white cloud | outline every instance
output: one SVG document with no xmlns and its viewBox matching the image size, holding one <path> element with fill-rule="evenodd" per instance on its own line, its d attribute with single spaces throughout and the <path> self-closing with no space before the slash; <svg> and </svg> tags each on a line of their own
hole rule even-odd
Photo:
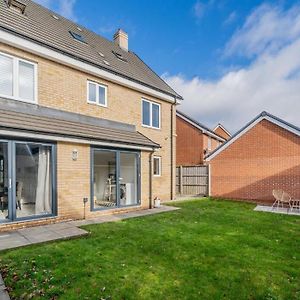
<svg viewBox="0 0 300 300">
<path fill-rule="evenodd" d="M 237 13 L 234 11 L 230 13 L 227 18 L 223 23 L 223 25 L 227 26 L 228 25 L 232 24 L 237 18 Z"/>
<path fill-rule="evenodd" d="M 198 77 L 188 80 L 181 74 L 173 76 L 166 74 L 163 77 L 176 91 L 183 95 L 185 99 L 179 109 L 189 114 L 198 120 L 212 127 L 220 121 L 234 132 L 259 113 L 264 110 L 276 115 L 300 127 L 300 46 L 299 15 L 295 13 L 300 7 L 294 7 L 286 12 L 282 11 L 277 7 L 266 10 L 265 6 L 261 6 L 250 15 L 241 30 L 234 34 L 230 42 L 233 46 L 231 54 L 236 53 L 241 54 L 238 49 L 243 49 L 245 55 L 255 54 L 256 58 L 249 66 L 238 68 L 225 74 L 219 79 L 214 81 L 204 80 Z M 285 30 L 288 37 L 284 37 L 283 32 Z M 264 44 L 261 48 L 260 43 Z"/>
<path fill-rule="evenodd" d="M 196 17 L 196 18 L 201 19 L 203 19 L 202 18 L 208 9 L 212 7 L 215 1 L 216 0 L 210 0 L 207 2 L 202 1 L 198 0 L 197 0 L 193 7 L 193 12 Z"/>
<path fill-rule="evenodd" d="M 54 10 L 59 14 L 63 16 L 68 19 L 70 19 L 75 22 L 76 22 L 78 18 L 77 17 L 74 10 L 75 5 L 77 0 L 33 0 L 36 2 L 50 9 Z"/>
<path fill-rule="evenodd" d="M 51 3 L 52 5 L 53 0 L 35 0 L 33 1 L 39 4 L 48 8 L 51 8 Z"/>
<path fill-rule="evenodd" d="M 76 22 L 77 20 L 77 18 L 74 11 L 74 7 L 76 2 L 76 0 L 59 0 L 59 8 L 58 10 L 60 14 L 64 16 L 64 17 L 72 20 Z"/>
<path fill-rule="evenodd" d="M 300 6 L 295 6 L 286 11 L 279 7 L 264 4 L 257 8 L 247 19 L 242 28 L 237 31 L 226 45 L 225 54 L 227 56 L 236 54 L 241 55 L 245 55 L 249 58 L 267 51 L 270 52 L 275 52 L 298 37 L 300 33 Z"/>
</svg>

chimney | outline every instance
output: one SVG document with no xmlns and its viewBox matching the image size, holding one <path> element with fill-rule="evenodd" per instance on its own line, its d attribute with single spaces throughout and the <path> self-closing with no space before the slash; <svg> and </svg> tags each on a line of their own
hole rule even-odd
<svg viewBox="0 0 300 300">
<path fill-rule="evenodd" d="M 128 34 L 122 30 L 120 29 L 119 28 L 115 34 L 114 33 L 113 39 L 114 37 L 114 42 L 121 48 L 126 51 L 128 51 Z"/>
</svg>

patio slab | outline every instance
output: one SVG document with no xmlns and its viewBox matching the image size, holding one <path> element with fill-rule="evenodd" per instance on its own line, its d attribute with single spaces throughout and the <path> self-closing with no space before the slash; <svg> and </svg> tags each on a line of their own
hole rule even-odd
<svg viewBox="0 0 300 300">
<path fill-rule="evenodd" d="M 254 211 L 258 211 L 274 213 L 280 214 L 293 215 L 300 216 L 300 211 L 296 211 L 296 210 L 289 211 L 285 208 L 273 208 L 270 206 L 257 205 L 254 209 Z"/>
<path fill-rule="evenodd" d="M 96 224 L 119 221 L 125 219 L 139 217 L 177 210 L 179 208 L 168 206 L 162 206 L 159 208 L 149 209 L 118 214 L 112 215 L 107 215 L 92 219 L 86 220 L 70 221 L 47 225 L 25 228 L 10 232 L 0 233 L 0 251 L 35 244 L 56 240 L 69 238 L 87 235 L 89 232 L 77 227 L 85 225 Z"/>
<path fill-rule="evenodd" d="M 0 300 L 10 300 L 10 298 L 5 286 L 4 282 L 0 273 Z"/>
<path fill-rule="evenodd" d="M 86 220 L 69 221 L 70 224 L 74 224 L 76 226 L 81 226 L 95 224 L 99 224 L 109 222 L 114 222 L 122 220 L 131 218 L 147 216 L 148 215 L 152 215 L 160 213 L 174 211 L 179 209 L 181 208 L 170 206 L 166 206 L 162 205 L 158 208 L 148 209 L 124 213 L 112 215 L 105 215 L 97 218 Z"/>
</svg>

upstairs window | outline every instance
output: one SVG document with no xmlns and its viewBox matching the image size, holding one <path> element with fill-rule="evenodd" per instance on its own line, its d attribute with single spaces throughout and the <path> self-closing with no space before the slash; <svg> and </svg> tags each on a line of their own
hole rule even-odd
<svg viewBox="0 0 300 300">
<path fill-rule="evenodd" d="M 4 97 L 12 98 L 12 99 L 30 102 L 36 102 L 36 92 L 37 86 L 36 82 L 37 78 L 36 73 L 36 64 L 6 54 L 0 53 L 0 95 Z"/>
<path fill-rule="evenodd" d="M 144 99 L 142 99 L 142 125 L 146 127 L 149 127 L 159 129 L 160 127 L 160 104 L 155 103 Z"/>
<path fill-rule="evenodd" d="M 94 82 L 88 81 L 87 84 L 87 102 L 91 104 L 96 104 L 105 107 L 107 107 L 107 86 L 99 84 Z"/>
</svg>

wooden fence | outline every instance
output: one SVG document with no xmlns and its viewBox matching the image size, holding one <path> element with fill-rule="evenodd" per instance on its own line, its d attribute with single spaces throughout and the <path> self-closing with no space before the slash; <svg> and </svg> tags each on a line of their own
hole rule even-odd
<svg viewBox="0 0 300 300">
<path fill-rule="evenodd" d="M 176 195 L 200 195 L 207 196 L 209 192 L 209 170 L 208 166 L 200 165 L 202 166 L 176 166 Z"/>
</svg>

